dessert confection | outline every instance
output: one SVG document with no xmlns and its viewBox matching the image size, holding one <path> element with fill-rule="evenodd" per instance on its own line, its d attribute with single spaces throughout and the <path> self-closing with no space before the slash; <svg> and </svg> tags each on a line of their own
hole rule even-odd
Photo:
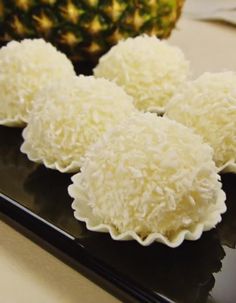
<svg viewBox="0 0 236 303">
<path fill-rule="evenodd" d="M 36 95 L 47 83 L 52 82 L 60 78 L 66 78 L 75 74 L 72 64 L 66 56 L 58 51 L 51 44 L 46 42 L 42 39 L 25 39 L 20 42 L 12 41 L 0 49 L 0 124 L 10 126 L 24 126 L 28 121 L 28 115 L 30 111 Z"/>
<path fill-rule="evenodd" d="M 221 219 L 221 213 L 225 212 L 225 195 L 221 188 L 220 177 L 217 173 L 217 169 L 213 160 L 213 149 L 207 144 L 203 143 L 202 138 L 186 127 L 174 121 L 148 113 L 136 113 L 105 133 L 87 152 L 80 172 L 72 177 L 73 184 L 69 186 L 69 194 L 74 199 L 73 206 L 75 218 L 86 222 L 87 228 L 94 231 L 109 232 L 112 238 L 116 240 L 125 240 L 134 239 L 143 245 L 149 245 L 154 241 L 158 241 L 172 247 L 180 245 L 184 239 L 194 240 L 199 238 L 203 231 L 213 228 Z"/>
<path fill-rule="evenodd" d="M 220 172 L 221 171 L 236 172 L 236 101 L 236 72 L 223 72 L 221 73 L 206 73 L 202 75 L 194 81 L 187 83 L 173 98 L 167 107 L 166 116 L 194 129 L 194 131 L 203 137 L 205 142 L 212 146 L 214 153 L 214 160 Z"/>
<path fill-rule="evenodd" d="M 133 104 L 133 99 L 125 93 L 123 89 L 117 86 L 116 84 L 104 79 L 95 79 L 94 77 L 74 76 L 66 80 L 54 81 L 42 90 L 37 96 L 30 114 L 28 124 L 23 132 L 24 143 L 21 147 L 21 151 L 26 154 L 30 160 L 42 163 L 47 167 L 56 169 L 62 172 L 75 172 L 79 170 L 83 156 L 90 145 L 96 141 L 104 132 L 118 123 L 127 117 L 136 110 Z"/>
<path fill-rule="evenodd" d="M 178 47 L 170 46 L 166 41 L 161 41 L 157 38 L 144 35 L 122 41 L 115 46 L 113 46 L 109 52 L 100 58 L 99 62 L 94 71 L 95 77 L 103 77 L 114 81 L 125 89 L 127 93 L 134 97 L 136 107 L 140 110 L 148 111 L 163 112 L 169 100 L 179 87 L 186 79 L 189 73 L 189 64 L 182 51 Z"/>
</svg>

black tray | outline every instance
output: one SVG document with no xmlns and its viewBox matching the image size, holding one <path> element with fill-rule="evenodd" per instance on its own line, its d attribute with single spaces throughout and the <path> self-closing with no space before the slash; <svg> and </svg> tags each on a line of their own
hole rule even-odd
<svg viewBox="0 0 236 303">
<path fill-rule="evenodd" d="M 47 247 L 55 247 L 56 255 L 67 257 L 68 262 L 102 286 L 126 302 L 165 302 L 188 303 L 203 303 L 207 302 L 236 303 L 236 253 L 235 249 L 236 237 L 236 175 L 228 174 L 222 176 L 224 189 L 227 195 L 227 202 L 228 212 L 223 216 L 223 220 L 214 230 L 204 233 L 199 241 L 185 241 L 179 248 L 171 249 L 161 244 L 155 243 L 148 247 L 142 247 L 134 241 L 124 242 L 113 241 L 108 234 L 97 233 L 88 231 L 83 223 L 78 222 L 74 219 L 71 207 L 71 200 L 67 193 L 67 187 L 70 183 L 70 175 L 53 171 L 29 161 L 19 150 L 22 141 L 20 129 L 0 127 L 0 211 L 3 217 L 17 223 L 17 228 L 23 227 L 31 235 L 36 235 L 42 245 L 47 243 Z"/>
</svg>

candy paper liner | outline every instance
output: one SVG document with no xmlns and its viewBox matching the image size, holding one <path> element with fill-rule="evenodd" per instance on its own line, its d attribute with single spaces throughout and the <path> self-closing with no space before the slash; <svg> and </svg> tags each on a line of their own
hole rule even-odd
<svg viewBox="0 0 236 303">
<path fill-rule="evenodd" d="M 75 218 L 86 223 L 87 229 L 92 231 L 99 232 L 109 233 L 112 239 L 117 240 L 135 240 L 143 246 L 148 246 L 154 242 L 159 242 L 164 244 L 172 248 L 178 247 L 185 240 L 195 240 L 199 239 L 204 231 L 207 231 L 215 227 L 217 223 L 221 222 L 221 216 L 226 210 L 225 200 L 226 196 L 223 190 L 220 190 L 218 196 L 216 204 L 214 205 L 214 209 L 211 209 L 208 216 L 204 222 L 196 224 L 193 228 L 189 229 L 184 229 L 179 232 L 171 239 L 169 239 L 163 235 L 159 233 L 153 233 L 149 234 L 145 239 L 141 238 L 136 232 L 132 231 L 128 231 L 124 233 L 119 233 L 115 227 L 110 225 L 104 224 L 102 223 L 100 218 L 97 217 L 93 214 L 92 209 L 85 201 L 75 199 L 72 204 L 72 208 L 74 209 L 74 214 Z M 73 197 L 73 189 L 74 185 L 70 185 L 68 189 L 70 195 Z"/>
<path fill-rule="evenodd" d="M 25 119 L 23 116 L 18 115 L 14 117 L 10 117 L 0 118 L 0 125 L 11 127 L 20 127 L 22 128 L 26 126 Z"/>
<path fill-rule="evenodd" d="M 66 166 L 63 166 L 59 163 L 55 161 L 56 162 L 49 162 L 48 160 L 37 157 L 34 154 L 28 147 L 27 149 L 27 143 L 26 145 L 25 142 L 21 145 L 20 151 L 21 149 L 21 152 L 26 154 L 29 159 L 30 160 L 34 162 L 42 164 L 46 167 L 48 168 L 57 170 L 61 172 L 62 173 L 74 173 L 79 172 L 80 168 L 80 164 L 78 161 L 74 161 L 70 162 L 70 164 Z"/>
<path fill-rule="evenodd" d="M 219 168 L 219 172 L 224 173 L 236 173 L 236 165 L 235 160 L 231 160 L 226 163 L 226 164 Z"/>
</svg>

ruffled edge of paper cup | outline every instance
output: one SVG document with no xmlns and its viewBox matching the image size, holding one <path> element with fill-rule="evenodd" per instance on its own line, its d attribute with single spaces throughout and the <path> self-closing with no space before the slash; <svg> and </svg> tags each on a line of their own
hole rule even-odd
<svg viewBox="0 0 236 303">
<path fill-rule="evenodd" d="M 87 229 L 91 231 L 98 232 L 109 233 L 112 239 L 120 241 L 135 240 L 143 246 L 148 246 L 155 242 L 162 243 L 172 248 L 175 248 L 182 244 L 183 240 L 195 240 L 199 239 L 204 231 L 207 231 L 215 227 L 217 223 L 221 222 L 221 216 L 226 210 L 226 206 L 225 201 L 226 197 L 224 191 L 220 189 L 218 196 L 217 201 L 214 208 L 204 222 L 195 225 L 191 230 L 187 229 L 182 230 L 178 233 L 171 240 L 159 233 L 152 233 L 143 240 L 135 231 L 128 231 L 124 233 L 118 233 L 114 226 L 109 225 L 101 223 L 97 217 L 92 213 L 92 209 L 88 204 L 81 200 L 74 199 L 72 206 L 74 211 L 74 215 L 77 220 L 85 222 Z M 73 189 L 74 185 L 73 184 L 69 186 L 68 191 L 71 197 L 73 197 Z"/>
<path fill-rule="evenodd" d="M 62 166 L 58 161 L 52 162 L 51 162 L 46 159 L 40 158 L 42 157 L 37 157 L 34 152 L 32 152 L 28 147 L 27 149 L 27 145 L 24 141 L 20 147 L 20 151 L 25 154 L 26 154 L 29 160 L 38 163 L 42 164 L 47 168 L 56 170 L 62 173 L 76 173 L 80 171 L 80 169 L 81 163 L 78 161 L 72 161 L 69 165 L 65 166 Z"/>
<path fill-rule="evenodd" d="M 236 164 L 235 160 L 231 160 L 229 161 L 217 170 L 219 170 L 219 173 L 236 173 Z"/>
<path fill-rule="evenodd" d="M 15 127 L 24 128 L 26 126 L 26 122 L 24 117 L 19 115 L 18 115 L 14 117 L 10 117 L 0 118 L 0 125 L 10 127 Z"/>
</svg>

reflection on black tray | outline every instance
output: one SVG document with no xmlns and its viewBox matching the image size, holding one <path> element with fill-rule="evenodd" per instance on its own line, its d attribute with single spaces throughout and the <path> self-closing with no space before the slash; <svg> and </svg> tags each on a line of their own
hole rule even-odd
<svg viewBox="0 0 236 303">
<path fill-rule="evenodd" d="M 160 244 L 154 244 L 147 248 L 142 247 L 134 242 L 123 243 L 121 242 L 115 242 L 103 235 L 95 235 L 82 241 L 87 250 L 95 254 L 99 254 L 99 258 L 106 263 L 112 264 L 114 270 L 125 276 L 128 281 L 135 280 L 136 283 L 149 291 L 160 293 L 176 302 L 190 303 L 202 303 L 207 302 L 209 292 L 214 287 L 214 278 L 212 274 L 221 270 L 221 261 L 224 256 L 224 251 L 219 241 L 216 230 L 205 234 L 200 240 L 193 243 L 186 242 L 180 247 L 176 249 L 172 249 Z"/>
<path fill-rule="evenodd" d="M 222 176 L 223 186 L 227 196 L 227 212 L 223 215 L 223 219 L 221 223 L 217 227 L 220 237 L 222 245 L 226 245 L 231 248 L 235 248 L 236 246 L 236 185 L 236 174 L 227 174 Z"/>
<path fill-rule="evenodd" d="M 17 201 L 28 201 L 28 195 L 25 191 L 23 187 L 25 180 L 30 173 L 34 171 L 37 166 L 38 165 L 28 160 L 26 156 L 20 152 L 20 146 L 22 141 L 22 137 L 21 135 L 22 129 L 9 128 L 0 126 L 0 188 L 0 192 L 7 194 L 14 195 L 11 197 L 17 199 Z"/>
<path fill-rule="evenodd" d="M 42 217 L 45 218 L 62 229 L 73 235 L 75 238 L 81 237 L 83 233 L 87 231 L 83 223 L 81 223 L 73 218 L 73 211 L 71 207 L 72 200 L 69 196 L 67 192 L 67 186 L 71 183 L 69 174 L 62 174 L 56 171 L 47 169 L 41 165 L 27 177 L 24 183 L 24 189 L 33 197 L 34 209 L 37 209 L 37 213 Z"/>
<path fill-rule="evenodd" d="M 0 160 L 1 170 L 5 168 L 6 169 L 20 170 L 25 172 L 28 173 L 36 166 L 36 164 L 28 160 L 26 156 L 20 152 L 20 147 L 22 140 L 21 134 L 22 130 L 23 129 L 12 128 L 8 128 L 0 126 L 0 136 L 1 140 L 0 149 Z"/>
<path fill-rule="evenodd" d="M 71 175 L 59 173 L 28 161 L 26 157 L 20 153 L 19 148 L 22 139 L 20 130 L 0 127 L 1 146 L 0 151 L 0 191 L 8 195 L 40 216 L 74 236 L 88 254 L 99 260 L 104 267 L 108 267 L 121 276 L 124 280 L 137 285 L 148 293 L 159 293 L 175 302 L 182 303 L 200 303 L 209 302 L 209 294 L 215 283 L 213 273 L 220 271 L 225 254 L 223 246 L 235 247 L 236 231 L 236 209 L 234 201 L 236 197 L 236 190 L 233 185 L 236 181 L 236 175 L 223 175 L 223 182 L 227 197 L 228 212 L 224 214 L 222 223 L 214 230 L 204 233 L 200 240 L 192 242 L 186 240 L 179 248 L 171 249 L 161 244 L 155 243 L 149 247 L 142 247 L 134 241 L 124 242 L 113 241 L 108 234 L 94 233 L 87 230 L 84 224 L 74 219 L 71 205 L 72 201 L 67 192 L 67 188 L 70 183 Z M 229 302 L 236 302 L 236 293 L 234 299 Z"/>
</svg>

